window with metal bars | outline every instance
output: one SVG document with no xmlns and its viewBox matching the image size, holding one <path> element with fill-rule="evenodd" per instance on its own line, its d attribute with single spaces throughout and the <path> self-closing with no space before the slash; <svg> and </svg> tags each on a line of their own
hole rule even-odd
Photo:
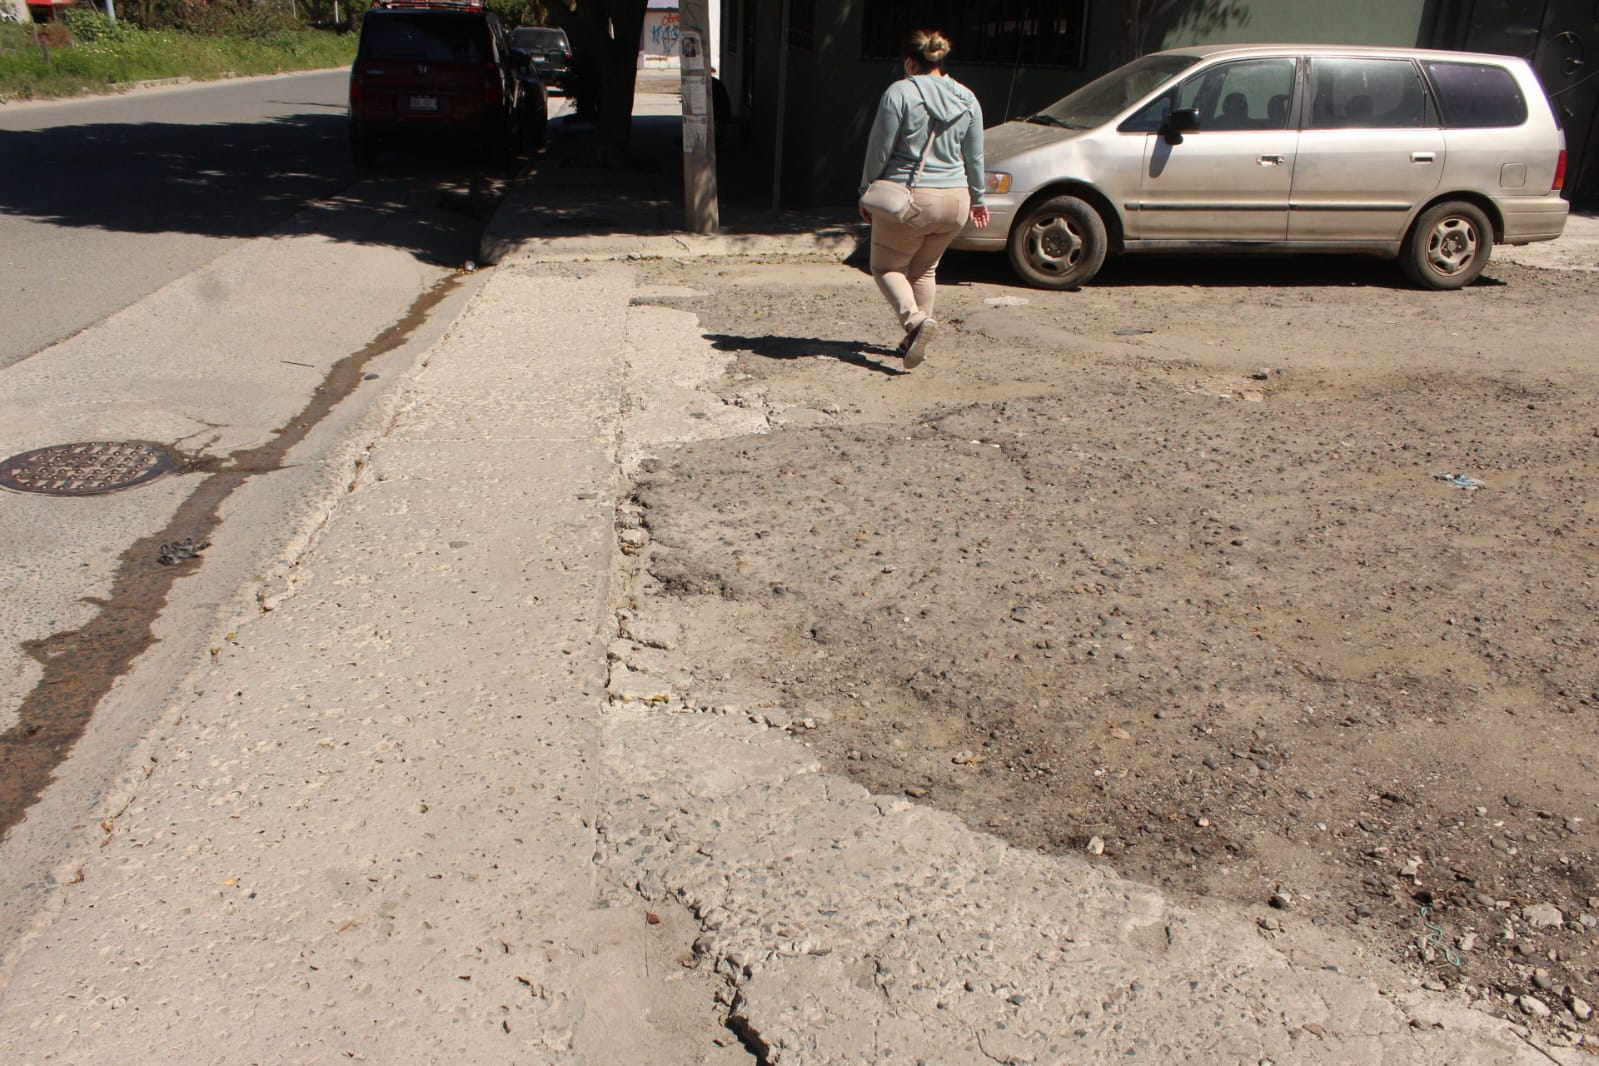
<svg viewBox="0 0 1599 1066">
<path fill-rule="evenodd" d="M 790 0 L 787 36 L 789 43 L 795 47 L 807 50 L 813 50 L 816 17 L 815 0 Z"/>
<path fill-rule="evenodd" d="M 1020 65 L 1079 69 L 1083 68 L 1088 0 L 864 0 L 863 59 L 898 59 L 906 33 L 919 28 L 937 28 L 952 41 L 951 64 Z"/>
</svg>

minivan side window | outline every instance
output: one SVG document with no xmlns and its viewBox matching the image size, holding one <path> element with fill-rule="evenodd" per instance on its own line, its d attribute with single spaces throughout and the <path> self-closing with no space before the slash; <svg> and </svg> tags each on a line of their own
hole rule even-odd
<svg viewBox="0 0 1599 1066">
<path fill-rule="evenodd" d="M 1438 126 L 1436 114 L 1414 63 L 1407 59 L 1314 58 L 1311 67 L 1310 114 L 1305 123 L 1306 129 L 1328 129 L 1421 128 Z"/>
<path fill-rule="evenodd" d="M 1295 59 L 1285 57 L 1232 62 L 1212 67 L 1184 81 L 1172 91 L 1152 101 L 1119 128 L 1125 131 L 1155 131 L 1173 109 L 1195 108 L 1200 116 L 1200 131 L 1281 130 L 1287 128 L 1295 71 Z"/>
<path fill-rule="evenodd" d="M 1452 128 L 1520 127 L 1528 117 L 1527 106 L 1514 77 L 1506 68 L 1493 65 L 1452 62 L 1429 62 L 1426 67 L 1440 99 L 1445 126 Z"/>
</svg>

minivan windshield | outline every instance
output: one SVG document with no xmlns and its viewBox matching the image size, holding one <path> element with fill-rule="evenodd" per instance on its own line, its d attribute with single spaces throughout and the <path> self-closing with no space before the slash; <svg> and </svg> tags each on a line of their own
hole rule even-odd
<svg viewBox="0 0 1599 1066">
<path fill-rule="evenodd" d="M 1110 72 L 1043 109 L 1026 121 L 1075 129 L 1091 129 L 1105 124 L 1128 109 L 1133 104 L 1177 77 L 1198 62 L 1200 57 L 1184 55 L 1153 55 L 1140 58 Z"/>
</svg>

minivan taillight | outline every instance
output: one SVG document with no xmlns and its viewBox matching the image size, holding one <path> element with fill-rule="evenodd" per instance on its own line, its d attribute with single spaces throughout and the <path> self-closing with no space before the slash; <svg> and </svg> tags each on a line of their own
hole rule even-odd
<svg viewBox="0 0 1599 1066">
<path fill-rule="evenodd" d="M 356 107 L 362 102 L 363 92 L 363 80 L 358 73 L 352 73 L 349 88 L 349 103 L 351 107 Z"/>
<path fill-rule="evenodd" d="M 1567 158 L 1567 153 L 1564 148 L 1559 152 L 1552 187 L 1552 191 L 1558 192 L 1562 190 L 1566 170 Z"/>
<path fill-rule="evenodd" d="M 502 90 L 498 70 L 492 62 L 485 64 L 483 92 L 483 103 L 490 108 L 498 107 L 501 102 Z"/>
</svg>

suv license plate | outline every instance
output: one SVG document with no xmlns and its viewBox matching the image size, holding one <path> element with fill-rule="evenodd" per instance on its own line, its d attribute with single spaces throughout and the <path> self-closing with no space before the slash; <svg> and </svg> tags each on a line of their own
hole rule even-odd
<svg viewBox="0 0 1599 1066">
<path fill-rule="evenodd" d="M 438 108 L 438 101 L 436 96 L 413 96 L 409 96 L 409 109 L 413 111 L 421 111 L 436 112 Z"/>
</svg>

